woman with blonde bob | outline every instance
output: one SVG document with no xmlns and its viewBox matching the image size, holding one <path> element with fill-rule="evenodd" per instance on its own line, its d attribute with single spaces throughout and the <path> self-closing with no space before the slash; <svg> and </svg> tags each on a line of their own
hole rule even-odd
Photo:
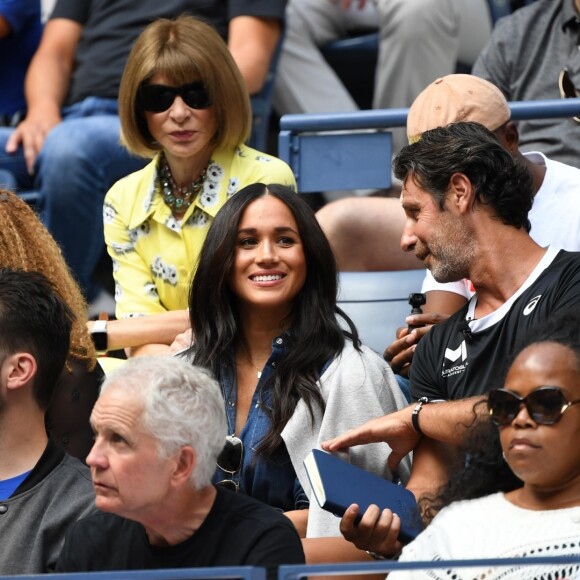
<svg viewBox="0 0 580 580">
<path fill-rule="evenodd" d="M 105 239 L 114 264 L 117 318 L 140 316 L 187 308 L 187 289 L 192 275 L 191 267 L 196 261 L 210 224 L 222 205 L 243 186 L 259 181 L 278 182 L 294 188 L 295 180 L 290 168 L 280 160 L 247 147 L 244 143 L 251 130 L 251 110 L 246 85 L 224 42 L 214 29 L 194 17 L 183 16 L 174 20 L 160 19 L 149 25 L 139 37 L 130 53 L 120 86 L 119 107 L 123 141 L 131 153 L 153 159 L 146 167 L 117 182 L 106 196 L 104 209 Z M 161 345 L 146 345 L 147 352 L 163 352 Z"/>
</svg>

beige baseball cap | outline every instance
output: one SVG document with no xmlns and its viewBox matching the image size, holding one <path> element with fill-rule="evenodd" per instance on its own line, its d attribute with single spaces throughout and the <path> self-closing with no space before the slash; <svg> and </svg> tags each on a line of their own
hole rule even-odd
<svg viewBox="0 0 580 580">
<path fill-rule="evenodd" d="M 464 121 L 478 122 L 491 131 L 496 130 L 510 119 L 511 115 L 507 101 L 501 91 L 493 84 L 476 76 L 468 74 L 451 74 L 444 77 L 438 78 L 421 92 L 410 107 L 407 120 L 407 134 L 410 143 L 418 141 L 424 131 L 444 126 L 450 123 Z"/>
</svg>

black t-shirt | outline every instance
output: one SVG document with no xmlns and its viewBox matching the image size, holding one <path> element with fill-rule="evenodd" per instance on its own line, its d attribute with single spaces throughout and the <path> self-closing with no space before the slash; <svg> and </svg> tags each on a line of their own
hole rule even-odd
<svg viewBox="0 0 580 580">
<path fill-rule="evenodd" d="M 91 96 L 116 99 L 123 70 L 130 50 L 137 37 L 148 24 L 160 17 L 173 18 L 185 13 L 197 16 L 214 26 L 223 38 L 227 39 L 228 22 L 236 16 L 245 15 L 283 20 L 286 0 L 62 0 L 58 0 L 50 19 L 65 18 L 80 23 L 83 27 L 82 35 L 76 50 L 74 69 L 66 104 L 72 104 Z"/>
<path fill-rule="evenodd" d="M 268 568 L 268 578 L 274 580 L 277 576 L 277 566 L 284 564 L 303 564 L 304 558 L 301 541 L 293 525 L 287 517 L 266 505 L 245 495 L 217 488 L 217 497 L 211 510 L 199 529 L 187 540 L 174 546 L 158 547 L 150 545 L 142 524 L 110 514 L 102 513 L 80 520 L 69 528 L 57 566 L 58 572 L 94 571 L 228 566 L 262 566 Z"/>
<path fill-rule="evenodd" d="M 533 328 L 546 322 L 556 313 L 580 308 L 580 254 L 561 251 L 554 257 L 554 251 L 550 249 L 522 287 L 496 311 L 483 318 L 469 323 L 470 332 L 464 334 L 465 322 L 474 307 L 474 298 L 463 308 L 444 323 L 435 326 L 420 342 L 415 353 L 410 378 L 411 395 L 416 399 L 425 396 L 431 399 L 455 400 L 485 393 L 498 386 L 505 365 L 511 358 L 514 348 Z"/>
</svg>

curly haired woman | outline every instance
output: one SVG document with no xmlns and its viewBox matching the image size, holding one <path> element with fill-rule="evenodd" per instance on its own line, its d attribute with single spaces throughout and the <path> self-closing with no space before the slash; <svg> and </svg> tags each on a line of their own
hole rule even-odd
<svg viewBox="0 0 580 580">
<path fill-rule="evenodd" d="M 94 345 L 86 326 L 87 308 L 84 298 L 65 261 L 58 245 L 30 207 L 15 194 L 5 190 L 0 190 L 0 267 L 40 272 L 50 280 L 76 316 L 71 330 L 71 344 L 67 364 L 54 399 L 47 413 L 47 427 L 56 443 L 62 445 L 71 454 L 84 460 L 92 444 L 92 434 L 88 420 L 93 405 L 98 395 L 98 388 L 104 373 L 98 364 Z"/>
</svg>

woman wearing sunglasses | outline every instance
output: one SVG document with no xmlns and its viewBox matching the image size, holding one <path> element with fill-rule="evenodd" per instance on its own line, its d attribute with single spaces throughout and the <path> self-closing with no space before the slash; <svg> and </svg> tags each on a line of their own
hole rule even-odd
<svg viewBox="0 0 580 580">
<path fill-rule="evenodd" d="M 107 194 L 104 207 L 105 240 L 113 261 L 116 286 L 116 318 L 132 317 L 186 308 L 192 266 L 196 261 L 210 224 L 225 201 L 245 185 L 259 181 L 275 181 L 294 187 L 295 181 L 290 168 L 280 160 L 243 145 L 251 130 L 251 108 L 246 86 L 224 42 L 211 27 L 193 17 L 183 16 L 173 20 L 160 19 L 148 26 L 137 40 L 130 54 L 120 85 L 119 106 L 123 142 L 132 153 L 153 159 L 146 167 L 117 182 Z M 149 353 L 153 352 L 154 345 L 149 345 Z"/>
<path fill-rule="evenodd" d="M 580 568 L 580 318 L 571 312 L 553 321 L 548 328 L 542 329 L 516 357 L 508 371 L 503 388 L 490 391 L 487 403 L 491 421 L 475 428 L 461 461 L 453 472 L 454 476 L 438 498 L 429 503 L 430 513 L 439 512 L 425 531 L 418 538 L 403 549 L 400 561 L 441 560 L 579 555 L 576 563 L 548 567 L 544 566 L 479 569 L 432 570 L 427 574 L 418 571 L 391 573 L 388 578 L 450 578 L 455 571 L 458 577 L 516 579 L 527 578 L 575 578 Z"/>
<path fill-rule="evenodd" d="M 302 534 L 308 526 L 308 536 L 339 536 L 338 519 L 311 502 L 309 511 L 304 489 L 310 489 L 303 463 L 310 450 L 338 429 L 352 427 L 362 420 L 405 407 L 406 402 L 389 367 L 379 355 L 360 344 L 354 325 L 336 305 L 337 273 L 333 253 L 311 209 L 301 197 L 284 186 L 256 184 L 243 188 L 222 207 L 209 230 L 190 291 L 190 317 L 195 343 L 188 354 L 193 363 L 210 369 L 219 380 L 225 400 L 230 437 L 219 460 L 214 482 L 254 497 L 287 513 Z M 392 480 L 393 476 L 387 465 L 389 447 L 383 443 L 349 449 L 348 460 Z M 409 464 L 404 460 L 400 475 L 408 478 Z"/>
</svg>

